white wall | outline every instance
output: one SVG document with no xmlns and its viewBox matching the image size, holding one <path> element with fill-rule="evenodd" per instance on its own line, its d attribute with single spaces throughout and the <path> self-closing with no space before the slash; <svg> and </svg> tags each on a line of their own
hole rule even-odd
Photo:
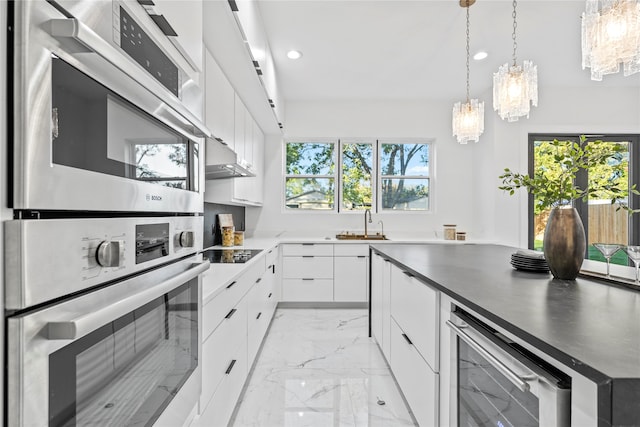
<svg viewBox="0 0 640 427">
<path fill-rule="evenodd" d="M 434 212 L 425 214 L 384 213 L 374 215 L 374 226 L 382 218 L 386 232 L 399 231 L 425 233 L 441 232 L 443 223 L 456 223 L 459 230 L 467 230 L 469 239 L 485 239 L 516 246 L 527 246 L 527 199 L 525 191 L 510 197 L 497 188 L 500 183 L 498 177 L 505 167 L 527 172 L 527 142 L 529 133 L 640 133 L 640 88 L 608 88 L 606 82 L 594 82 L 589 87 L 569 88 L 540 88 L 539 107 L 533 108 L 529 119 L 524 118 L 514 123 L 503 122 L 492 109 L 491 93 L 480 95 L 485 101 L 485 131 L 478 144 L 459 145 L 451 135 L 451 110 L 454 100 L 450 102 L 394 102 L 380 101 L 354 102 L 334 101 L 316 102 L 296 101 L 287 103 L 286 135 L 313 137 L 435 137 L 435 176 L 433 192 Z M 267 136 L 265 155 L 265 202 L 263 208 L 247 208 L 248 229 L 275 232 L 286 230 L 324 232 L 328 235 L 347 229 L 363 229 L 363 214 L 342 214 L 283 212 L 283 166 L 282 137 Z"/>
</svg>

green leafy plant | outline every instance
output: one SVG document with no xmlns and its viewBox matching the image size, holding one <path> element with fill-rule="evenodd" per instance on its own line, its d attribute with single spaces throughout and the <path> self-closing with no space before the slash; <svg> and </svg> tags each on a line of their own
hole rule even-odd
<svg viewBox="0 0 640 427">
<path fill-rule="evenodd" d="M 512 196 L 518 188 L 526 188 L 528 192 L 536 196 L 535 212 L 539 213 L 549 208 L 571 205 L 574 200 L 580 199 L 586 202 L 590 198 L 609 199 L 612 204 L 617 204 L 616 210 L 623 209 L 631 214 L 640 211 L 631 209 L 627 202 L 630 193 L 640 195 L 635 184 L 630 187 L 619 178 L 625 174 L 626 162 L 620 162 L 626 147 L 613 142 L 593 141 L 585 145 L 586 137 L 580 136 L 580 143 L 555 140 L 539 148 L 536 157 L 548 159 L 536 166 L 533 176 L 517 173 L 505 168 L 503 174 L 499 176 L 503 183 L 498 188 L 508 192 Z M 590 175 L 590 185 L 586 184 L 582 187 L 576 182 L 576 176 L 580 170 L 588 170 Z"/>
</svg>

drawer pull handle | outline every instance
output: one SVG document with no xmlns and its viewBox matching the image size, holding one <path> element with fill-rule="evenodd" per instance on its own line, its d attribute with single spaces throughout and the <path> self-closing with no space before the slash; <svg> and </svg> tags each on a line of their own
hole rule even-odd
<svg viewBox="0 0 640 427">
<path fill-rule="evenodd" d="M 258 278 L 255 283 L 257 284 L 258 283 L 262 280 L 262 278 Z"/>
<path fill-rule="evenodd" d="M 269 293 L 268 298 L 271 298 L 272 297 L 272 293 Z"/>
<path fill-rule="evenodd" d="M 415 277 L 414 276 L 414 275 L 407 271 L 403 271 L 404 274 L 411 278 Z"/>
<path fill-rule="evenodd" d="M 234 315 L 237 310 L 235 308 L 231 310 L 225 317 L 225 319 L 229 319 Z"/>
<path fill-rule="evenodd" d="M 315 279 L 313 278 L 302 278 L 303 281 L 312 281 Z"/>
<path fill-rule="evenodd" d="M 227 375 L 229 375 L 231 372 L 236 362 L 235 358 L 234 360 L 232 360 L 227 369 L 225 373 Z"/>
<path fill-rule="evenodd" d="M 407 341 L 408 344 L 413 345 L 412 341 L 410 339 L 406 334 L 402 333 L 403 338 Z"/>
<path fill-rule="evenodd" d="M 275 264 L 271 266 L 272 268 L 272 274 L 275 274 Z"/>
<path fill-rule="evenodd" d="M 232 286 L 236 284 L 236 281 L 231 282 L 228 286 L 227 284 L 226 288 L 228 289 L 232 287 Z"/>
<path fill-rule="evenodd" d="M 314 246 L 314 243 L 302 243 L 303 246 Z"/>
<path fill-rule="evenodd" d="M 366 256 L 357 256 L 357 258 L 366 258 Z"/>
<path fill-rule="evenodd" d="M 314 256 L 304 255 L 306 256 L 302 256 L 302 258 L 314 258 Z"/>
<path fill-rule="evenodd" d="M 259 319 L 260 319 L 260 318 L 262 314 L 263 313 L 259 312 L 256 318 L 256 320 Z"/>
</svg>

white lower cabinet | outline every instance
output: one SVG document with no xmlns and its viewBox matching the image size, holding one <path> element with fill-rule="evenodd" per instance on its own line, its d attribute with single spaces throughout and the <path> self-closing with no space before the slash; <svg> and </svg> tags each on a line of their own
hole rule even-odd
<svg viewBox="0 0 640 427">
<path fill-rule="evenodd" d="M 286 244 L 282 245 L 282 300 L 298 302 L 353 302 L 362 303 L 368 301 L 369 249 L 369 245 L 365 244 Z"/>
<path fill-rule="evenodd" d="M 372 334 L 375 339 L 382 350 L 384 356 L 389 362 L 390 358 L 390 304 L 391 280 L 390 271 L 391 263 L 381 256 L 377 254 L 373 254 L 371 261 L 371 320 Z"/>
<path fill-rule="evenodd" d="M 439 381 L 438 374 L 433 371 L 412 343 L 411 340 L 392 318 L 391 323 L 391 354 L 390 367 L 419 425 L 425 427 L 438 426 L 438 395 Z"/>
<path fill-rule="evenodd" d="M 439 367 L 440 339 L 439 328 L 440 292 L 412 276 L 410 272 L 402 269 L 375 252 L 371 261 L 371 331 L 382 351 L 407 402 L 420 426 L 430 427 L 439 425 L 439 399 L 440 391 Z"/>
<path fill-rule="evenodd" d="M 222 291 L 204 305 L 202 314 L 203 322 L 203 337 L 201 363 L 202 371 L 202 388 L 199 405 L 199 416 L 193 421 L 192 427 L 210 427 L 227 426 L 253 363 L 274 313 L 277 303 L 275 290 L 273 262 L 267 268 L 266 257 L 261 257 L 249 266 L 240 277 L 224 285 Z M 203 278 L 203 282 L 209 280 L 216 280 L 213 267 Z"/>
<path fill-rule="evenodd" d="M 349 302 L 364 302 L 368 301 L 368 296 L 369 250 L 369 245 L 343 244 L 345 245 L 335 245 L 334 250 L 334 301 Z"/>
</svg>

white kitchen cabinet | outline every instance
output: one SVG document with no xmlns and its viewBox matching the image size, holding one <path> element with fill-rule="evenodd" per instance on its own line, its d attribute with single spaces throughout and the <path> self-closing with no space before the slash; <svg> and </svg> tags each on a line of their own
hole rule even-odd
<svg viewBox="0 0 640 427">
<path fill-rule="evenodd" d="M 408 336 L 424 359 L 436 373 L 439 369 L 439 322 L 439 292 L 412 276 L 410 272 L 401 269 L 394 265 L 391 268 L 391 316 Z"/>
<path fill-rule="evenodd" d="M 282 244 L 282 300 L 300 302 L 328 302 L 333 301 L 333 244 L 312 244 Z"/>
<path fill-rule="evenodd" d="M 438 411 L 439 407 L 438 398 L 439 377 L 425 361 L 404 330 L 392 318 L 391 323 L 391 352 L 390 367 L 417 421 L 420 426 L 438 426 Z"/>
<path fill-rule="evenodd" d="M 391 263 L 381 256 L 377 254 L 373 254 L 371 261 L 371 315 L 372 333 L 378 344 L 382 350 L 384 356 L 389 362 L 390 358 L 390 324 L 391 320 L 390 311 L 391 278 L 390 274 Z"/>
<path fill-rule="evenodd" d="M 202 372 L 202 389 L 199 405 L 199 417 L 194 420 L 192 427 L 227 425 L 251 367 L 273 316 L 277 302 L 273 279 L 273 256 L 269 257 L 269 268 L 266 263 L 267 257 L 262 256 L 249 265 L 239 277 L 222 286 L 222 290 L 205 304 L 202 311 L 203 337 L 201 362 Z M 217 288 L 214 267 L 203 274 L 203 287 Z"/>
<path fill-rule="evenodd" d="M 223 316 L 223 321 L 209 337 L 203 342 L 202 357 L 202 389 L 200 401 L 200 408 L 206 408 L 233 360 L 237 358 L 238 347 L 244 346 L 246 350 L 247 342 L 247 301 L 243 298 L 238 304 Z M 238 366 L 233 368 L 247 370 L 246 364 L 244 367 Z"/>
<path fill-rule="evenodd" d="M 334 246 L 334 301 L 349 302 L 364 302 L 368 301 L 369 245 L 347 244 L 342 244 Z"/>
<path fill-rule="evenodd" d="M 234 150 L 237 154 L 239 159 L 245 159 L 245 136 L 246 128 L 245 124 L 246 116 L 248 113 L 246 107 L 240 97 L 235 92 L 234 111 Z"/>
<path fill-rule="evenodd" d="M 205 49 L 205 123 L 212 132 L 215 137 L 220 139 L 233 149 L 235 144 L 234 124 L 235 100 L 235 92 L 230 83 L 210 52 Z"/>
</svg>

